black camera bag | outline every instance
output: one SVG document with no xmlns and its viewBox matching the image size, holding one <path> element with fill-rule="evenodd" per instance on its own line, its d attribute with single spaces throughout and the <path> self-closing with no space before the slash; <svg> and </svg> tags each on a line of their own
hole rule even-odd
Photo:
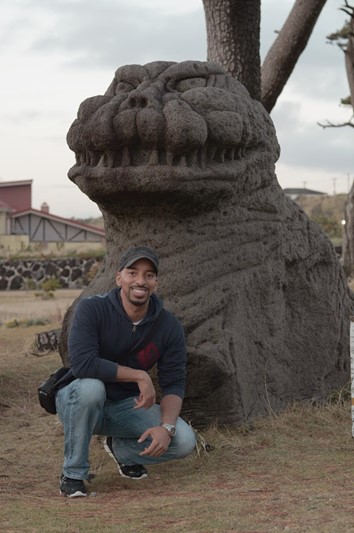
<svg viewBox="0 0 354 533">
<path fill-rule="evenodd" d="M 70 368 L 61 367 L 57 370 L 44 382 L 39 386 L 38 391 L 38 396 L 40 405 L 50 414 L 56 414 L 56 408 L 55 397 L 58 390 L 73 381 L 75 378 Z"/>
</svg>

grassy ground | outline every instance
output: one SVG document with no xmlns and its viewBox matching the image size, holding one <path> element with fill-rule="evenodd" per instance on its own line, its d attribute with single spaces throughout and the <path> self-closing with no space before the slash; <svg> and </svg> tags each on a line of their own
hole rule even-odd
<svg viewBox="0 0 354 533">
<path fill-rule="evenodd" d="M 210 428 L 203 434 L 215 449 L 209 453 L 201 452 L 182 461 L 149 468 L 149 478 L 139 481 L 121 479 L 112 461 L 105 452 L 98 437 L 91 444 L 91 470 L 95 477 L 89 486 L 90 496 L 85 499 L 71 500 L 59 496 L 58 479 L 61 470 L 63 433 L 56 417 L 45 413 L 36 402 L 37 385 L 61 364 L 57 353 L 39 357 L 26 355 L 33 335 L 44 328 L 38 326 L 10 328 L 1 326 L 0 333 L 0 533 L 103 533 L 172 531 L 210 533 L 214 532 L 263 533 L 277 532 L 326 533 L 354 532 L 354 486 L 353 482 L 354 444 L 351 435 L 350 404 L 343 399 L 321 406 L 292 406 L 282 414 L 255 421 L 252 427 L 226 429 Z M 53 321 L 48 329 L 59 325 Z M 0 303 L 4 301 L 0 292 Z"/>
</svg>

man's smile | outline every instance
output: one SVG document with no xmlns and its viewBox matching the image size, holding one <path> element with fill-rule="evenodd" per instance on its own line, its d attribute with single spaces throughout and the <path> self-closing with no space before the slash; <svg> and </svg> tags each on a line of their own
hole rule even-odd
<svg viewBox="0 0 354 533">
<path fill-rule="evenodd" d="M 148 289 L 143 287 L 130 287 L 130 291 L 136 296 L 143 296 L 148 293 Z"/>
</svg>

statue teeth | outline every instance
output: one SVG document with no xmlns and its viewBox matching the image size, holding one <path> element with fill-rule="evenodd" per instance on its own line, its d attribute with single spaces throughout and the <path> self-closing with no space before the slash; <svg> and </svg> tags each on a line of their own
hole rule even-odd
<svg viewBox="0 0 354 533">
<path fill-rule="evenodd" d="M 160 164 L 164 164 L 165 159 L 165 165 L 183 168 L 193 168 L 197 167 L 204 169 L 208 164 L 217 162 L 232 161 L 240 156 L 241 149 L 238 147 L 226 149 L 218 149 L 212 145 L 204 145 L 202 148 L 194 150 L 184 155 L 177 155 L 170 151 L 163 152 L 154 147 L 151 151 L 146 150 L 135 160 L 134 153 L 131 153 L 128 146 L 124 146 L 121 152 L 117 151 L 112 152 L 108 151 L 101 154 L 97 152 L 88 150 L 76 153 L 76 162 L 78 166 L 88 165 L 92 167 L 99 166 L 109 168 L 134 166 L 155 166 Z"/>
<path fill-rule="evenodd" d="M 232 161 L 234 160 L 235 154 L 235 149 L 233 148 L 228 150 L 227 151 L 227 158 Z"/>
<path fill-rule="evenodd" d="M 170 152 L 166 152 L 166 162 L 168 166 L 172 166 L 173 160 L 173 154 Z"/>
<path fill-rule="evenodd" d="M 197 158 L 198 154 L 197 150 L 194 150 L 194 151 L 190 153 L 189 158 L 189 164 L 191 167 L 195 167 L 197 164 Z"/>
<path fill-rule="evenodd" d="M 110 166 L 109 163 L 109 155 L 110 154 L 106 153 L 104 155 L 103 163 L 105 167 L 109 167 Z"/>
<path fill-rule="evenodd" d="M 104 159 L 105 155 L 103 153 L 98 162 L 98 166 L 105 166 L 104 163 Z"/>
<path fill-rule="evenodd" d="M 207 161 L 207 148 L 205 144 L 201 149 L 200 152 L 200 165 L 202 169 L 206 167 Z"/>
<path fill-rule="evenodd" d="M 225 154 L 226 150 L 225 149 L 223 150 L 224 149 L 217 151 L 218 162 L 222 162 L 222 164 L 225 160 Z"/>
<path fill-rule="evenodd" d="M 154 165 L 158 165 L 159 162 L 158 157 L 158 153 L 157 149 L 153 149 L 150 156 L 148 164 L 149 165 L 153 166 Z"/>
<path fill-rule="evenodd" d="M 130 165 L 130 157 L 129 150 L 127 146 L 124 146 L 123 150 L 122 165 L 120 166 L 126 167 Z"/>
<path fill-rule="evenodd" d="M 209 146 L 207 150 L 207 158 L 208 162 L 213 162 L 217 151 L 215 146 Z"/>
<path fill-rule="evenodd" d="M 185 156 L 182 156 L 178 165 L 180 167 L 187 167 L 187 161 Z"/>
</svg>

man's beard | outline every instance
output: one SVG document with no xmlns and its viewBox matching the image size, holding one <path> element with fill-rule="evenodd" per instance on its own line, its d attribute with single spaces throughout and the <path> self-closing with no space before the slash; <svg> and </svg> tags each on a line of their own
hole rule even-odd
<svg viewBox="0 0 354 533">
<path fill-rule="evenodd" d="M 146 300 L 142 301 L 139 300 L 137 301 L 130 299 L 129 298 L 130 303 L 136 306 L 142 306 L 146 305 L 146 304 L 149 299 L 148 297 Z"/>
<path fill-rule="evenodd" d="M 128 294 L 129 296 L 128 298 L 130 303 L 136 306 L 140 307 L 146 305 L 147 302 L 149 301 L 150 295 L 147 291 L 146 296 L 146 297 L 142 299 L 136 298 L 133 294 L 132 296 L 131 292 L 130 290 Z"/>
</svg>

